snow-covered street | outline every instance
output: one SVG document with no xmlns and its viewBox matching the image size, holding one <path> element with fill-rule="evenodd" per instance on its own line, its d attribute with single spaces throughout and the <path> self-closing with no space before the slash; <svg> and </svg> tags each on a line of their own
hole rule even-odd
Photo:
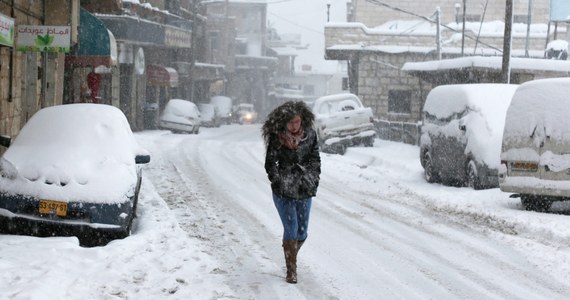
<svg viewBox="0 0 570 300">
<path fill-rule="evenodd" d="M 389 299 L 567 299 L 570 292 L 570 203 L 554 203 L 553 213 L 526 212 L 521 208 L 520 201 L 497 189 L 479 191 L 425 183 L 419 161 L 419 147 L 376 139 L 373 148 L 351 147 L 344 156 L 321 153 L 322 165 L 321 183 L 312 208 L 308 239 L 298 257 L 298 285 L 284 282 L 285 267 L 281 241 L 282 227 L 272 200 L 269 184 L 263 167 L 264 153 L 259 124 L 202 128 L 199 135 L 173 134 L 168 131 L 146 131 L 135 134 L 139 143 L 151 153 L 151 161 L 144 169 L 139 211 L 131 237 L 113 242 L 104 247 L 82 248 L 75 237 L 40 238 L 0 235 L 0 299 Z"/>
</svg>

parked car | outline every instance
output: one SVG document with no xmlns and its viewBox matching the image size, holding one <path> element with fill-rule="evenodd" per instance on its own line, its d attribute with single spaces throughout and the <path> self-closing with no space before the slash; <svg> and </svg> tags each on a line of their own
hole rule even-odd
<svg viewBox="0 0 570 300">
<path fill-rule="evenodd" d="M 251 124 L 257 121 L 257 113 L 254 108 L 253 104 L 247 103 L 240 103 L 235 107 L 234 112 L 235 110 L 234 115 L 237 123 L 242 124 Z"/>
<path fill-rule="evenodd" d="M 0 160 L 0 233 L 23 234 L 35 236 L 77 236 L 82 244 L 87 246 L 102 245 L 115 238 L 123 238 L 129 235 L 136 211 L 142 176 L 140 165 L 151 161 L 148 153 L 138 145 L 125 116 L 120 110 L 112 106 L 100 104 L 69 104 L 44 108 L 33 115 L 7 149 Z"/>
<path fill-rule="evenodd" d="M 356 95 L 348 93 L 339 94 L 324 96 L 317 99 L 313 106 L 313 112 L 315 115 L 315 126 L 321 151 L 333 153 L 344 154 L 347 147 L 361 145 L 372 147 L 376 134 L 371 108 L 365 107 Z"/>
<path fill-rule="evenodd" d="M 200 113 L 201 126 L 206 127 L 219 127 L 221 124 L 220 118 L 218 113 L 217 110 L 216 106 L 213 105 L 208 103 L 199 103 L 198 106 Z"/>
<path fill-rule="evenodd" d="M 175 133 L 180 132 L 184 132 L 198 134 L 201 123 L 201 118 L 199 109 L 193 102 L 182 99 L 170 99 L 167 103 L 161 115 L 159 126 L 162 129 L 168 129 Z"/>
<path fill-rule="evenodd" d="M 420 142 L 420 161 L 424 171 L 425 179 L 429 182 L 440 182 L 448 185 L 461 186 L 467 186 L 477 189 L 481 189 L 498 187 L 498 170 L 500 162 L 499 158 L 505 117 L 507 109 L 517 86 L 509 84 L 459 84 L 438 86 L 431 90 L 426 99 L 423 109 Z"/>
<path fill-rule="evenodd" d="M 505 192 L 514 193 L 511 197 L 520 197 L 523 207 L 527 210 L 548 211 L 554 201 L 570 200 L 570 117 L 570 78 L 552 78 L 525 82 L 518 89 L 514 95 L 510 106 L 507 112 L 502 144 L 500 178 L 500 189 Z"/>
<path fill-rule="evenodd" d="M 232 121 L 232 99 L 228 97 L 224 96 L 215 96 L 211 98 L 210 103 L 216 107 L 222 124 L 230 124 Z"/>
</svg>

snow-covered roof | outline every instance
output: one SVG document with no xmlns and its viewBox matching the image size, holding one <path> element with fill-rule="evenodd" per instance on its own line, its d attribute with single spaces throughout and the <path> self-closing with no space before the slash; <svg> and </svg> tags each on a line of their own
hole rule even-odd
<svg viewBox="0 0 570 300">
<path fill-rule="evenodd" d="M 297 49 L 290 47 L 271 47 L 271 50 L 275 51 L 278 56 L 298 56 L 299 52 Z"/>
<path fill-rule="evenodd" d="M 330 22 L 325 25 L 325 28 L 359 28 L 365 33 L 371 35 L 431 35 L 435 36 L 437 32 L 437 28 L 435 24 L 426 21 L 406 20 L 392 20 L 373 28 L 369 28 L 365 24 L 357 22 Z M 483 37 L 495 37 L 504 35 L 504 22 L 500 21 L 491 21 L 487 22 L 465 22 L 466 30 L 477 34 Z M 530 37 L 544 37 L 548 32 L 548 24 L 531 24 L 529 31 Z M 512 27 L 512 37 L 525 37 L 527 33 L 527 25 L 522 23 L 515 23 Z M 457 32 L 462 32 L 463 23 L 454 23 L 445 24 L 440 28 L 441 32 L 453 30 Z M 560 32 L 566 32 L 562 27 L 557 30 Z"/>
<path fill-rule="evenodd" d="M 411 62 L 405 63 L 401 70 L 406 71 L 432 71 L 467 68 L 472 67 L 495 69 L 502 69 L 502 57 L 498 56 L 487 57 L 479 56 L 470 56 L 468 57 L 464 57 L 452 59 L 439 60 L 423 62 Z M 564 72 L 570 72 L 570 61 L 545 59 L 527 58 L 521 58 L 513 57 L 510 61 L 511 70 L 532 70 Z"/>
</svg>

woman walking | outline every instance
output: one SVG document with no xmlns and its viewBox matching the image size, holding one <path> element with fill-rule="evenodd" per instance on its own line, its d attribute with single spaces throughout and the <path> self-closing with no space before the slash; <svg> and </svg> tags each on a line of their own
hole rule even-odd
<svg viewBox="0 0 570 300">
<path fill-rule="evenodd" d="M 313 128 L 313 124 L 315 116 L 307 105 L 300 101 L 296 102 L 290 101 L 279 106 L 270 113 L 262 127 L 262 134 L 266 148 L 265 168 L 271 185 L 273 200 L 282 223 L 284 231 L 282 242 L 287 270 L 286 281 L 290 283 L 297 283 L 297 274 L 296 270 L 297 254 L 307 237 L 307 232 L 312 199 L 316 194 L 320 176 L 320 157 L 316 134 Z"/>
</svg>

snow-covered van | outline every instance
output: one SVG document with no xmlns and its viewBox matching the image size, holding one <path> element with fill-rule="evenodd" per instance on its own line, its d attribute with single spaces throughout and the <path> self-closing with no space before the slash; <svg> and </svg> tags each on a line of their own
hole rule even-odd
<svg viewBox="0 0 570 300">
<path fill-rule="evenodd" d="M 549 209 L 553 201 L 570 199 L 570 78 L 554 78 L 530 81 L 522 84 L 515 93 L 507 113 L 502 145 L 500 176 L 500 189 L 505 192 L 515 193 L 510 197 L 520 197 L 523 207 L 527 210 L 545 211 Z"/>
</svg>

